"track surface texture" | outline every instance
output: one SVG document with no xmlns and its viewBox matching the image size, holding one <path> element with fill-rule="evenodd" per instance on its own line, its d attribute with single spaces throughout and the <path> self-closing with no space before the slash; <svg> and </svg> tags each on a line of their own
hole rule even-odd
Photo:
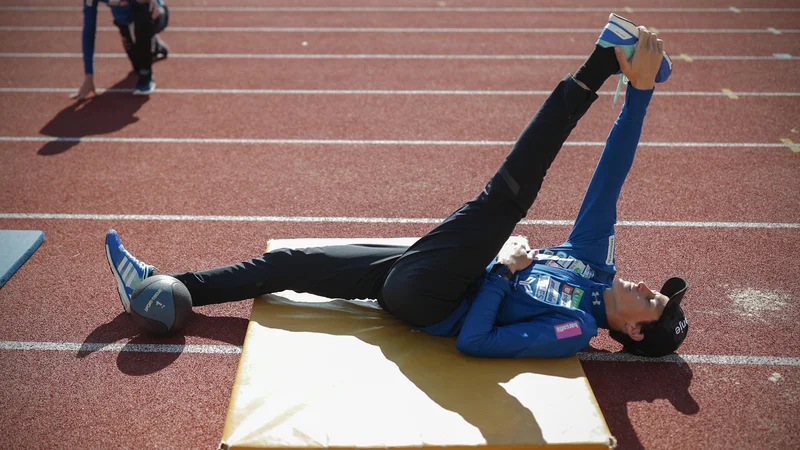
<svg viewBox="0 0 800 450">
<path fill-rule="evenodd" d="M 677 355 L 649 362 L 630 358 L 603 332 L 579 355 L 619 449 L 799 449 L 800 347 L 793 326 L 800 318 L 800 87 L 800 9 L 795 1 L 740 0 L 734 4 L 710 1 L 555 2 L 515 0 L 299 0 L 172 0 L 170 26 L 161 36 L 171 46 L 170 58 L 154 65 L 158 88 L 149 98 L 128 95 L 135 81 L 106 7 L 99 9 L 95 65 L 98 94 L 81 103 L 67 98 L 81 84 L 81 1 L 0 0 L 0 186 L 0 229 L 44 229 L 46 242 L 0 291 L 1 435 L 8 448 L 137 448 L 214 449 L 218 444 L 252 301 L 198 308 L 182 333 L 161 339 L 139 334 L 121 308 L 102 248 L 104 232 L 114 227 L 135 255 L 165 272 L 202 269 L 245 260 L 261 253 L 270 238 L 419 236 L 482 188 L 551 88 L 582 63 L 611 11 L 657 29 L 675 63 L 671 80 L 656 88 L 635 162 L 619 200 L 617 262 L 620 276 L 656 287 L 670 274 L 684 275 L 692 285 L 684 301 L 692 329 Z M 553 165 L 537 201 L 517 230 L 538 247 L 564 241 L 619 107 L 611 109 L 615 77 L 601 89 L 599 100 L 578 126 Z"/>
</svg>

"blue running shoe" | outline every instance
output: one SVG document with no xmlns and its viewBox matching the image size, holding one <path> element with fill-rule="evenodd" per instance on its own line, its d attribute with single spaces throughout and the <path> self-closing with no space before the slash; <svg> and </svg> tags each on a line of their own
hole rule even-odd
<svg viewBox="0 0 800 450">
<path fill-rule="evenodd" d="M 140 282 L 151 275 L 156 267 L 145 264 L 138 260 L 133 256 L 124 248 L 116 231 L 112 229 L 107 232 L 105 242 L 105 248 L 110 268 L 117 282 L 119 295 L 125 312 L 130 312 L 130 299 L 133 292 Z"/>
<path fill-rule="evenodd" d="M 604 48 L 617 47 L 622 48 L 628 60 L 632 58 L 638 41 L 639 31 L 638 27 L 632 22 L 618 15 L 611 13 L 607 24 L 602 31 L 596 45 L 600 46 Z M 672 62 L 666 52 L 663 52 L 663 57 L 660 69 L 655 79 L 656 84 L 666 82 L 672 71 Z M 618 71 L 617 74 L 622 73 Z"/>
<path fill-rule="evenodd" d="M 602 31 L 596 45 L 604 48 L 619 47 L 623 50 L 628 60 L 632 58 L 635 52 L 635 48 L 638 41 L 639 31 L 638 27 L 632 22 L 612 12 L 609 16 L 608 22 Z M 661 65 L 655 79 L 655 83 L 662 83 L 666 81 L 670 75 L 672 70 L 672 62 L 666 52 L 662 52 L 663 54 Z M 627 83 L 627 78 L 623 75 L 620 79 L 617 86 L 612 105 L 612 110 L 617 102 L 622 85 Z M 619 70 L 617 74 L 622 73 Z"/>
</svg>

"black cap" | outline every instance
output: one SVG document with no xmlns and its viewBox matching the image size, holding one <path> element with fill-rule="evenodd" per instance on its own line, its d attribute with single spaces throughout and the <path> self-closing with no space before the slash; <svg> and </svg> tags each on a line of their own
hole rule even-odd
<svg viewBox="0 0 800 450">
<path fill-rule="evenodd" d="M 660 357 L 674 352 L 684 340 L 688 331 L 688 322 L 680 304 L 683 297 L 688 287 L 688 283 L 685 279 L 678 277 L 672 277 L 666 281 L 660 292 L 667 296 L 669 300 L 658 321 L 652 323 L 642 327 L 642 333 L 645 337 L 640 341 L 636 341 L 630 338 L 627 334 L 613 330 L 610 333 L 611 337 L 623 344 L 625 350 L 636 355 L 650 357 Z"/>
</svg>

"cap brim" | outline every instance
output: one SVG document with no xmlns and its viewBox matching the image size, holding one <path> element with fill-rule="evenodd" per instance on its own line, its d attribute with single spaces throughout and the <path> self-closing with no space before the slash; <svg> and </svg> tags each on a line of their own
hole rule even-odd
<svg viewBox="0 0 800 450">
<path fill-rule="evenodd" d="M 665 282 L 661 289 L 661 293 L 669 298 L 669 300 L 664 310 L 677 308 L 680 304 L 685 293 L 688 288 L 688 282 L 684 279 L 680 277 L 672 277 Z"/>
</svg>

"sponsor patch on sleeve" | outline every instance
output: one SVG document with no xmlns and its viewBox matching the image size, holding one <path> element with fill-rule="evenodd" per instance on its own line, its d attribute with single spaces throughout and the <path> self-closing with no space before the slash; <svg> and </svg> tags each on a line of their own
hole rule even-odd
<svg viewBox="0 0 800 450">
<path fill-rule="evenodd" d="M 606 265 L 610 265 L 614 264 L 615 246 L 615 235 L 613 234 L 608 237 L 607 257 L 606 260 Z"/>
<path fill-rule="evenodd" d="M 578 321 L 573 321 L 553 326 L 555 330 L 557 339 L 563 339 L 578 336 L 582 334 L 582 330 Z"/>
</svg>

